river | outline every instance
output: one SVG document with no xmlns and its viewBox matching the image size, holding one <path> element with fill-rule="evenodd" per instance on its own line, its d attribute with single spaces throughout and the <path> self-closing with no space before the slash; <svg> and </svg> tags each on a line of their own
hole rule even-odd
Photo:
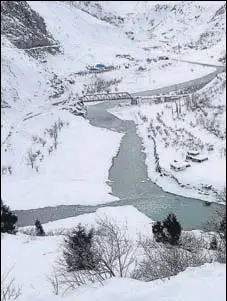
<svg viewBox="0 0 227 301">
<path fill-rule="evenodd" d="M 121 120 L 106 111 L 118 104 L 112 102 L 110 103 L 103 103 L 89 106 L 87 118 L 93 126 L 101 127 L 124 133 L 117 156 L 113 159 L 113 163 L 109 171 L 109 184 L 112 188 L 113 195 L 118 197 L 120 201 L 93 206 L 71 205 L 41 208 L 29 210 L 18 210 L 14 212 L 18 215 L 18 226 L 33 225 L 36 217 L 43 223 L 60 219 L 79 215 L 96 211 L 98 208 L 106 206 L 114 206 L 133 205 L 140 211 L 149 217 L 154 220 L 161 220 L 165 218 L 169 212 L 174 212 L 185 230 L 195 229 L 203 229 L 206 222 L 216 215 L 216 211 L 222 209 L 221 205 L 212 202 L 208 207 L 204 201 L 179 196 L 165 192 L 158 186 L 150 181 L 147 174 L 147 168 L 145 164 L 145 155 L 142 151 L 142 142 L 140 137 L 136 133 L 136 126 L 133 121 L 127 121 Z"/>
<path fill-rule="evenodd" d="M 27 210 L 18 210 L 14 211 L 18 217 L 18 226 L 22 226 L 33 225 L 35 219 L 39 219 L 41 223 L 76 216 L 81 214 L 94 212 L 99 208 L 107 206 L 115 206 L 132 205 L 152 219 L 155 220 L 162 220 L 171 212 L 175 213 L 184 229 L 203 229 L 207 222 L 213 217 L 217 218 L 217 212 L 226 208 L 222 205 L 212 203 L 208 206 L 206 202 L 199 200 L 180 196 L 165 192 L 160 187 L 153 183 L 148 179 L 147 170 L 145 163 L 145 155 L 142 151 L 142 142 L 140 137 L 136 133 L 136 126 L 133 121 L 123 121 L 106 111 L 119 104 L 113 102 L 109 103 L 100 103 L 96 105 L 89 106 L 87 118 L 93 126 L 102 127 L 119 132 L 125 133 L 122 139 L 119 151 L 117 155 L 113 160 L 113 164 L 109 171 L 109 185 L 111 186 L 113 195 L 118 197 L 121 200 L 110 203 L 93 206 L 73 205 L 65 205 L 53 207 L 49 207 Z M 133 96 L 146 96 L 173 91 L 181 89 L 189 89 L 193 92 L 205 85 L 221 72 L 225 72 L 226 66 L 218 66 L 186 61 L 193 64 L 198 64 L 206 66 L 213 66 L 215 71 L 199 78 L 185 82 L 153 90 L 137 92 Z"/>
</svg>

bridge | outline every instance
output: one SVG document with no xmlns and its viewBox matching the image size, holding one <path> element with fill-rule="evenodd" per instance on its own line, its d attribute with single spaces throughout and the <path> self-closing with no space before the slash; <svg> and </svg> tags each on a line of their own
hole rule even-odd
<svg viewBox="0 0 227 301">
<path fill-rule="evenodd" d="M 118 100 L 116 101 L 125 100 L 130 100 L 132 104 L 136 104 L 140 103 L 144 101 L 152 101 L 155 103 L 166 102 L 171 101 L 190 96 L 190 94 L 189 93 L 185 94 L 160 94 L 148 96 L 143 96 L 136 97 L 127 92 L 118 92 L 114 93 L 107 93 L 87 94 L 80 97 L 80 100 L 84 102 L 84 103 L 89 102 L 111 101 Z"/>
<path fill-rule="evenodd" d="M 81 100 L 85 103 L 86 102 L 90 102 L 105 101 L 122 100 L 131 100 L 133 103 L 134 98 L 130 93 L 126 92 L 115 92 L 117 93 L 112 93 L 88 94 L 84 95 L 79 99 Z"/>
<path fill-rule="evenodd" d="M 136 97 L 140 100 L 155 100 L 153 101 L 157 100 L 165 102 L 179 99 L 180 98 L 184 98 L 189 97 L 194 93 L 186 93 L 188 94 L 184 93 L 186 94 L 160 94 L 148 96 L 144 96 Z"/>
</svg>

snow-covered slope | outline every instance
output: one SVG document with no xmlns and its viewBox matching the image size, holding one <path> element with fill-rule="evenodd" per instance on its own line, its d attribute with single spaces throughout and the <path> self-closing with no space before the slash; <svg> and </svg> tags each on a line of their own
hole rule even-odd
<svg viewBox="0 0 227 301">
<path fill-rule="evenodd" d="M 148 282 L 144 282 L 131 279 L 127 279 L 113 278 L 106 281 L 102 285 L 97 283 L 87 286 L 83 286 L 69 293 L 62 297 L 61 294 L 55 296 L 52 291 L 52 286 L 46 277 L 51 275 L 53 265 L 61 253 L 62 236 L 32 237 L 25 235 L 19 234 L 15 236 L 13 235 L 4 234 L 1 239 L 2 257 L 1 255 L 2 273 L 6 272 L 11 268 L 11 277 L 15 277 L 15 285 L 21 286 L 22 294 L 17 300 L 24 301 L 32 300 L 37 301 L 54 301 L 63 300 L 70 301 L 75 299 L 79 301 L 113 301 L 117 299 L 123 301 L 149 301 L 151 300 L 162 301 L 166 300 L 171 301 L 200 301 L 202 300 L 211 301 L 215 300 L 224 301 L 225 297 L 226 265 L 217 263 L 207 264 L 200 267 L 190 268 L 176 276 L 165 279 Z"/>
<path fill-rule="evenodd" d="M 174 58 L 217 64 L 225 63 L 226 6 L 225 1 L 1 1 L 2 15 L 1 47 L 2 71 L 1 111 L 2 121 L 1 128 L 2 140 L 1 145 L 2 199 L 13 209 L 27 209 L 68 204 L 97 204 L 115 200 L 107 183 L 109 169 L 120 145 L 122 134 L 91 126 L 88 121 L 69 112 L 69 105 L 78 110 L 78 96 L 87 91 L 98 92 L 124 90 L 132 92 L 154 89 L 199 77 L 213 71 L 213 66 L 193 65 L 189 63 L 170 60 Z M 2 234 L 1 261 L 4 273 L 11 268 L 17 285 L 22 285 L 22 296 L 17 300 L 52 301 L 56 300 L 101 301 L 119 300 L 124 301 L 180 301 L 225 301 L 225 265 L 215 263 L 188 269 L 174 277 L 146 283 L 130 279 L 112 279 L 105 282 L 103 286 L 95 284 L 81 288 L 64 297 L 51 295 L 51 284 L 46 280 L 61 251 L 63 235 L 35 237 L 19 233 L 15 235 Z M 225 75 L 221 74 L 194 96 L 200 106 L 198 110 L 192 107 L 183 124 L 181 119 L 173 119 L 171 107 L 157 106 L 155 110 L 151 106 L 114 111 L 123 118 L 139 118 L 138 110 L 148 118 L 162 116 L 174 132 L 189 135 L 191 130 L 196 141 L 207 146 L 212 143 L 215 147 L 209 161 L 203 168 L 195 167 L 177 178 L 183 185 L 189 181 L 193 186 L 196 198 L 204 187 L 198 187 L 198 181 L 219 191 L 225 183 L 223 166 L 226 149 L 223 142 L 226 136 L 225 119 Z M 113 208 L 102 208 L 94 213 L 58 221 L 44 225 L 46 232 L 59 234 L 81 222 L 93 226 L 97 217 L 106 215 L 114 219 L 123 228 L 126 217 L 129 235 L 134 239 L 140 233 L 145 234 L 151 232 L 152 221 L 131 206 Z M 184 187 L 170 183 L 152 170 L 154 166 L 153 145 L 147 134 L 147 125 L 140 120 L 138 130 L 145 142 L 149 176 L 161 186 L 179 194 L 185 194 Z M 161 166 L 168 169 L 170 159 L 177 155 L 183 138 L 178 140 L 177 148 L 173 147 L 166 152 L 161 134 L 158 147 Z M 85 66 L 101 63 L 111 66 L 111 71 L 98 74 L 90 74 Z M 159 58 L 168 55 L 168 61 Z M 192 196 L 191 190 L 185 195 Z M 158 125 L 157 136 L 161 132 Z M 197 128 L 192 127 L 197 122 Z"/>
<path fill-rule="evenodd" d="M 69 301 L 75 298 L 79 301 L 114 301 L 117 299 L 123 301 L 148 301 L 152 300 L 159 301 L 200 301 L 202 300 L 211 301 L 215 300 L 224 301 L 226 292 L 225 289 L 225 265 L 215 264 L 207 264 L 198 268 L 189 268 L 184 272 L 174 277 L 172 277 L 168 280 L 160 280 L 149 283 L 142 282 L 130 279 L 112 279 L 105 282 L 105 285 L 98 287 L 83 289 L 76 293 L 64 298 L 64 300 Z M 51 296 L 47 295 L 43 297 L 29 296 L 29 298 L 22 298 L 17 300 L 22 301 L 29 301 L 31 297 L 35 301 L 58 301 L 63 299 L 57 296 Z"/>
<path fill-rule="evenodd" d="M 127 31 L 133 31 L 136 39 L 147 43 L 146 47 L 160 47 L 161 50 L 165 49 L 167 51 L 179 53 L 189 52 L 190 49 L 196 48 L 197 50 L 202 49 L 207 49 L 209 52 L 209 48 L 224 40 L 225 42 L 225 32 L 226 28 L 225 24 L 226 6 L 224 1 L 186 1 L 178 1 L 177 3 L 173 1 L 169 1 L 165 3 L 161 2 L 156 4 L 150 5 L 145 1 L 140 4 L 135 13 L 129 15 L 126 23 L 127 25 Z"/>
<path fill-rule="evenodd" d="M 154 104 L 150 105 L 145 103 L 136 107 L 114 108 L 109 111 L 121 119 L 134 120 L 137 125 L 138 134 L 142 137 L 145 149 L 148 172 L 149 177 L 166 191 L 178 194 L 201 199 L 208 201 L 216 201 L 217 197 L 225 187 L 226 183 L 226 146 L 225 142 L 226 136 L 226 76 L 223 72 L 202 89 L 197 92 L 193 95 L 192 104 L 182 99 L 177 102 Z M 209 159 L 205 162 L 201 163 L 187 162 L 191 166 L 181 171 L 173 171 L 170 165 L 177 161 L 180 162 L 180 166 L 184 165 L 187 153 L 189 150 L 196 150 L 204 157 Z M 177 104 L 180 105 L 180 114 L 178 115 L 176 110 Z"/>
<path fill-rule="evenodd" d="M 81 118 L 61 110 L 63 106 L 52 106 L 56 102 L 77 102 L 76 94 L 81 91 L 82 84 L 78 82 L 72 87 L 64 80 L 72 72 L 84 68 L 87 63 L 91 63 L 95 57 L 97 61 L 103 57 L 103 47 L 106 43 L 105 54 L 109 52 L 113 44 L 117 44 L 118 35 L 119 31 L 77 9 L 69 7 L 67 3 L 49 2 L 31 2 L 33 10 L 42 13 L 48 29 L 60 43 L 64 52 L 53 55 L 46 53 L 44 59 L 35 59 L 24 51 L 13 46 L 4 34 L 2 41 L 2 72 L 3 76 L 2 89 L 2 159 L 3 191 L 2 196 L 13 209 L 42 207 L 47 205 L 106 202 L 115 199 L 109 194 L 110 189 L 105 182 L 108 178 L 108 170 L 111 165 L 112 158 L 116 153 L 121 139 L 121 135 L 107 130 L 94 128 Z M 93 56 L 89 55 L 92 48 L 88 49 L 89 40 L 91 46 L 98 43 L 100 35 L 107 43 L 100 42 Z M 58 147 L 54 147 L 53 126 L 58 123 L 57 135 Z M 118 45 L 131 44 L 128 40 L 119 39 Z M 56 27 L 57 23 L 64 24 L 64 27 Z M 87 29 L 86 33 L 81 33 L 81 28 Z"/>
<path fill-rule="evenodd" d="M 66 204 L 89 204 L 113 200 L 109 187 L 105 183 L 108 179 L 108 170 L 119 146 L 121 135 L 110 131 L 95 129 L 81 118 L 63 110 L 76 103 L 83 90 L 87 91 L 93 87 L 94 91 L 123 91 L 135 92 L 157 88 L 195 78 L 214 71 L 212 67 L 193 65 L 184 62 L 159 60 L 158 56 L 167 52 L 174 57 L 179 49 L 182 57 L 190 58 L 197 56 L 201 60 L 211 59 L 212 54 L 214 61 L 225 55 L 224 37 L 225 27 L 225 6 L 222 0 L 216 2 L 154 1 L 121 2 L 111 1 L 32 1 L 16 3 L 12 0 L 12 4 L 3 3 L 2 20 L 2 90 L 1 94 L 2 116 L 2 177 L 3 190 L 2 197 L 14 208 L 34 208 L 47 205 Z M 113 67 L 112 71 L 99 74 L 91 74 L 86 71 L 86 65 L 100 62 Z M 94 187 L 91 195 L 85 187 Z M 57 50 L 48 46 L 58 44 Z M 17 9 L 21 12 L 20 16 L 16 14 Z M 145 46 L 154 48 L 143 50 Z M 24 49 L 36 47 L 32 51 Z M 91 144 L 95 147 L 88 151 Z M 55 128 L 57 140 L 53 132 Z"/>
</svg>

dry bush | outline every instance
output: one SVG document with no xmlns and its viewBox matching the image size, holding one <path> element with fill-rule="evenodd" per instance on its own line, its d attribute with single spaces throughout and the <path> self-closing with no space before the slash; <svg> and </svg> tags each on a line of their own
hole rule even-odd
<svg viewBox="0 0 227 301">
<path fill-rule="evenodd" d="M 188 267 L 192 267 L 199 266 L 207 262 L 211 261 L 209 254 L 204 254 L 200 252 L 194 252 L 183 249 L 178 246 L 172 246 L 154 242 L 152 239 L 140 240 L 140 246 L 142 249 L 144 254 L 144 258 L 138 265 L 133 274 L 133 278 L 138 279 L 145 281 L 149 281 L 157 279 L 160 279 L 176 275 L 180 272 L 184 271 Z"/>
<path fill-rule="evenodd" d="M 15 283 L 15 278 L 11 276 L 12 268 L 5 272 L 6 273 L 1 274 L 1 301 L 12 301 L 18 299 L 22 292 L 21 287 L 17 286 Z"/>
<path fill-rule="evenodd" d="M 183 232 L 179 242 L 180 247 L 191 252 L 195 252 L 202 249 L 209 249 L 210 245 L 210 242 L 201 235 L 199 236 L 190 231 L 191 232 Z"/>
<path fill-rule="evenodd" d="M 136 263 L 135 257 L 136 247 L 133 241 L 130 240 L 127 236 L 127 224 L 123 227 L 118 226 L 115 222 L 112 221 L 107 218 L 103 219 L 99 219 L 97 222 L 98 224 L 98 228 L 95 240 L 94 251 L 97 257 L 98 265 L 97 269 L 100 275 L 105 278 L 114 277 L 130 277 L 130 272 L 133 267 Z"/>
<path fill-rule="evenodd" d="M 60 276 L 59 276 L 57 271 L 53 270 L 50 274 L 46 276 L 46 277 L 48 281 L 51 285 L 53 294 L 55 295 L 59 295 L 60 291 L 61 284 L 60 283 Z"/>
<path fill-rule="evenodd" d="M 63 257 L 60 257 L 57 264 L 57 275 L 51 276 L 49 280 L 52 284 L 53 289 L 55 293 L 58 291 L 60 286 L 65 292 L 77 288 L 78 286 L 90 284 L 96 282 L 102 283 L 106 279 L 113 277 L 129 277 L 136 264 L 135 254 L 137 247 L 127 236 L 127 226 L 123 227 L 119 226 L 114 222 L 106 218 L 97 220 L 98 226 L 92 242 L 92 251 L 95 264 L 90 267 L 88 266 L 82 270 L 74 270 L 69 273 L 67 264 Z"/>
<path fill-rule="evenodd" d="M 204 227 L 205 229 L 209 231 L 210 229 L 214 230 L 217 234 L 217 242 L 218 242 L 216 255 L 216 259 L 218 262 L 225 263 L 226 261 L 226 208 L 225 210 L 221 209 L 216 210 L 216 215 L 211 218 L 209 222 L 208 221 Z M 226 202 L 226 186 L 217 196 L 217 200 L 225 204 Z"/>
<path fill-rule="evenodd" d="M 27 158 L 26 156 L 27 164 L 29 167 L 30 165 L 32 169 L 34 168 L 36 159 L 37 158 L 37 154 L 33 153 L 31 149 L 27 152 Z"/>
</svg>

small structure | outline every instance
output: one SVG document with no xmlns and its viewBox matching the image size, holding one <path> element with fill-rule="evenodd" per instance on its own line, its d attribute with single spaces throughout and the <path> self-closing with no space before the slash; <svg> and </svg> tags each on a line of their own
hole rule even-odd
<svg viewBox="0 0 227 301">
<path fill-rule="evenodd" d="M 200 155 L 193 156 L 191 155 L 186 155 L 186 159 L 191 160 L 193 162 L 195 162 L 200 163 L 205 161 L 208 160 L 208 157 Z"/>
<path fill-rule="evenodd" d="M 175 162 L 170 163 L 170 167 L 174 170 L 176 171 L 180 171 L 184 170 L 188 167 L 190 167 L 190 164 L 186 163 L 188 162 L 182 161 L 184 162 L 179 162 L 175 160 L 173 161 Z"/>
<path fill-rule="evenodd" d="M 140 99 L 139 97 L 135 97 L 137 98 L 133 97 L 131 101 L 131 105 L 137 105 L 139 103 Z"/>
<path fill-rule="evenodd" d="M 94 65 L 89 65 L 85 67 L 87 68 L 89 72 L 95 72 L 95 73 L 104 71 L 106 70 L 106 66 L 103 64 L 98 64 Z"/>
<path fill-rule="evenodd" d="M 196 156 L 200 154 L 198 153 L 200 152 L 196 151 L 190 150 L 192 151 L 188 151 L 187 154 L 187 155 L 192 156 Z"/>
<path fill-rule="evenodd" d="M 105 69 L 105 65 L 103 64 L 97 64 L 96 63 L 95 68 L 104 69 Z"/>
</svg>

